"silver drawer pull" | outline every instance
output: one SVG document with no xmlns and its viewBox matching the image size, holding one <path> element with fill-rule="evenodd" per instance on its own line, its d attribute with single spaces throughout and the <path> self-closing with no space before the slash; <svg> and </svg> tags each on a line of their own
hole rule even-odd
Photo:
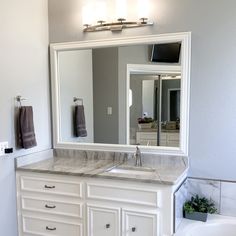
<svg viewBox="0 0 236 236">
<path fill-rule="evenodd" d="M 46 204 L 45 207 L 46 208 L 53 209 L 57 207 L 55 205 L 51 206 Z"/>
<path fill-rule="evenodd" d="M 136 231 L 136 227 L 132 227 L 132 232 L 135 232 Z"/>
<path fill-rule="evenodd" d="M 56 227 L 51 228 L 51 227 L 46 226 L 46 230 L 51 231 L 55 231 L 56 229 Z"/>
<path fill-rule="evenodd" d="M 54 189 L 55 187 L 56 186 L 51 186 L 45 185 L 44 188 L 47 189 Z"/>
<path fill-rule="evenodd" d="M 110 224 L 106 224 L 106 228 L 109 229 L 110 228 Z"/>
</svg>

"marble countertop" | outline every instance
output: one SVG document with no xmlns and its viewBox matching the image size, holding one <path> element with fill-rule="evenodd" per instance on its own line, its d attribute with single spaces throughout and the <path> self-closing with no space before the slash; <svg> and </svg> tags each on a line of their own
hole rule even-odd
<svg viewBox="0 0 236 236">
<path fill-rule="evenodd" d="M 188 163 L 187 158 L 176 156 L 177 157 L 151 155 L 149 154 L 143 155 L 142 160 L 143 164 L 142 168 L 151 173 L 143 172 L 140 169 L 135 167 L 135 163 L 133 158 L 130 158 L 128 154 L 118 154 L 110 153 L 110 155 L 106 153 L 93 154 L 96 152 L 76 151 L 72 152 L 63 150 L 63 151 L 54 152 L 54 157 L 45 160 L 30 164 L 16 167 L 17 170 L 45 173 L 70 175 L 88 177 L 125 180 L 173 185 L 185 178 L 188 168 Z M 138 170 L 131 174 L 115 172 L 109 171 L 115 168 Z"/>
</svg>

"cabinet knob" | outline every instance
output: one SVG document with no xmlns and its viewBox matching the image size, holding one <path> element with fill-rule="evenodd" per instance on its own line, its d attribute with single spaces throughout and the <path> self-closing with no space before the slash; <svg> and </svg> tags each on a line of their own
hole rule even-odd
<svg viewBox="0 0 236 236">
<path fill-rule="evenodd" d="M 136 227 L 132 227 L 131 231 L 132 229 L 132 232 L 134 232 L 136 231 Z"/>
<path fill-rule="evenodd" d="M 56 227 L 52 227 L 54 228 L 46 226 L 46 230 L 51 231 L 55 231 L 56 229 Z"/>
<path fill-rule="evenodd" d="M 47 189 L 54 189 L 56 187 L 54 186 L 45 185 L 44 188 Z"/>
<path fill-rule="evenodd" d="M 51 206 L 47 204 L 46 203 L 45 208 L 53 209 L 57 207 L 55 205 Z"/>
<path fill-rule="evenodd" d="M 109 229 L 110 228 L 110 224 L 106 224 L 106 228 Z"/>
</svg>

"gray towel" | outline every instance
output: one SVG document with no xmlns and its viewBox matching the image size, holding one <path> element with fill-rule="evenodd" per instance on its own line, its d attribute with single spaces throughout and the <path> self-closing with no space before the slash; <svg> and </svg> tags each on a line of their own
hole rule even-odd
<svg viewBox="0 0 236 236">
<path fill-rule="evenodd" d="M 74 120 L 75 136 L 78 137 L 87 137 L 86 123 L 85 121 L 84 106 L 82 105 L 76 105 L 75 107 Z"/>
<path fill-rule="evenodd" d="M 19 127 L 18 128 L 18 141 L 19 147 L 26 149 L 33 147 L 37 145 L 35 135 L 33 119 L 33 108 L 30 106 L 21 106 L 19 110 L 18 123 Z"/>
</svg>

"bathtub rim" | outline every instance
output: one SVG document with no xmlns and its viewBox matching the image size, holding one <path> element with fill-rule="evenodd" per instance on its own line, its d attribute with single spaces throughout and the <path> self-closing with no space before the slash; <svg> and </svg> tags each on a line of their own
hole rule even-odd
<svg viewBox="0 0 236 236">
<path fill-rule="evenodd" d="M 209 213 L 207 222 L 203 222 L 186 219 L 183 219 L 178 228 L 176 234 L 175 232 L 174 236 L 186 236 L 186 232 L 187 233 L 194 228 L 199 226 L 216 224 L 217 223 L 226 223 L 235 224 L 236 226 L 236 217 L 230 216 L 225 216 L 216 214 L 210 215 Z"/>
</svg>

